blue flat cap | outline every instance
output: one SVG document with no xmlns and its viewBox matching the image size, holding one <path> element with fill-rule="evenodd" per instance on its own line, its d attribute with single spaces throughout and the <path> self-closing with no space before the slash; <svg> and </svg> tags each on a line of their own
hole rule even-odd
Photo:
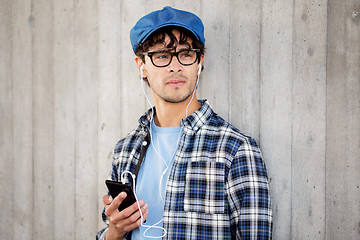
<svg viewBox="0 0 360 240">
<path fill-rule="evenodd" d="M 161 28 L 168 26 L 175 26 L 184 28 L 188 30 L 193 33 L 196 38 L 203 44 L 205 45 L 204 28 L 203 24 L 200 18 L 194 14 L 186 11 L 180 10 L 167 6 L 162 9 L 150 13 L 141 18 L 130 31 L 130 37 L 131 43 L 134 53 L 136 53 L 137 47 L 140 43 L 142 43 L 155 31 Z"/>
</svg>

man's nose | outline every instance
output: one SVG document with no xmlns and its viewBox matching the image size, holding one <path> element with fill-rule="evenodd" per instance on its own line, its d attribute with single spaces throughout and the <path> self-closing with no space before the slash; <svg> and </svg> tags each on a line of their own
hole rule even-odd
<svg viewBox="0 0 360 240">
<path fill-rule="evenodd" d="M 179 62 L 178 58 L 174 55 L 172 56 L 172 60 L 169 66 L 169 71 L 172 72 L 178 72 L 182 71 L 183 65 Z"/>
</svg>

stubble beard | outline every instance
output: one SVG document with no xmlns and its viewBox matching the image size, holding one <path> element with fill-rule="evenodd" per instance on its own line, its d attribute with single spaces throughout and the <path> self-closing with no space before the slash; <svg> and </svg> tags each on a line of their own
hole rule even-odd
<svg viewBox="0 0 360 240">
<path fill-rule="evenodd" d="M 188 98 L 192 96 L 192 95 L 195 90 L 195 86 L 189 86 L 188 92 L 183 95 L 176 95 L 178 94 L 172 95 L 166 95 L 166 93 L 161 91 L 160 90 L 156 88 L 152 88 L 151 85 L 150 86 L 156 95 L 160 97 L 163 100 L 168 103 L 180 103 L 186 101 Z M 178 88 L 175 88 L 175 90 L 178 90 Z"/>
<path fill-rule="evenodd" d="M 179 103 L 183 102 L 189 98 L 192 94 L 192 93 L 189 94 L 183 97 L 174 98 L 174 99 L 170 97 L 161 97 L 165 102 L 172 103 Z"/>
</svg>

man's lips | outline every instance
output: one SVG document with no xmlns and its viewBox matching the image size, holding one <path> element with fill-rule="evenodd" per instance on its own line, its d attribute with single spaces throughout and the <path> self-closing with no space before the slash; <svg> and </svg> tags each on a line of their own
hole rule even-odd
<svg viewBox="0 0 360 240">
<path fill-rule="evenodd" d="M 180 86 L 184 84 L 185 84 L 185 80 L 177 79 L 173 80 L 171 80 L 167 82 L 167 85 L 174 86 Z"/>
</svg>

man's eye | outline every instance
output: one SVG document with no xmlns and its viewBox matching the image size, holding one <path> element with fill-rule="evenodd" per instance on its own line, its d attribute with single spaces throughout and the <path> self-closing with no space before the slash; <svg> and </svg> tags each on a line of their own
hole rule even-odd
<svg viewBox="0 0 360 240">
<path fill-rule="evenodd" d="M 193 56 L 194 54 L 188 51 L 184 52 L 181 52 L 180 57 L 183 58 L 188 58 Z"/>
<path fill-rule="evenodd" d="M 169 55 L 164 53 L 165 54 L 160 53 L 153 56 L 157 59 L 168 59 L 169 57 Z"/>
</svg>

